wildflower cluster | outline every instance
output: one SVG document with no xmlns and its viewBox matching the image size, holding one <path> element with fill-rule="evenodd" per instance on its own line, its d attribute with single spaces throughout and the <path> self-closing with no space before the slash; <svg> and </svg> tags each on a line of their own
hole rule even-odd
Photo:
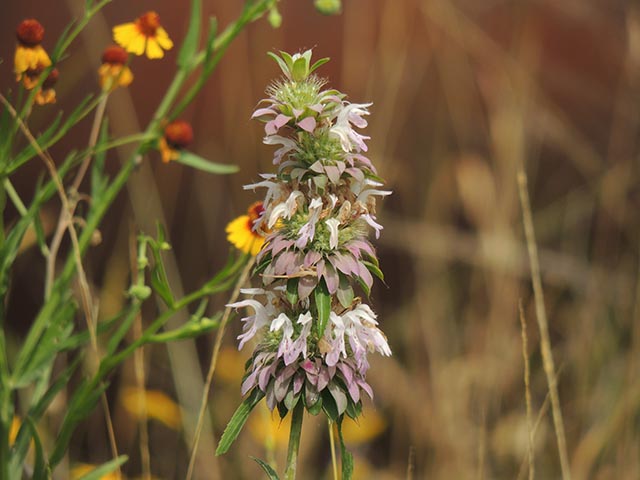
<svg viewBox="0 0 640 480">
<path fill-rule="evenodd" d="M 354 419 L 360 414 L 362 391 L 372 397 L 372 391 L 365 378 L 369 365 L 367 357 L 370 352 L 392 355 L 386 338 L 377 326 L 376 313 L 356 294 L 358 287 L 368 297 L 375 276 L 382 277 L 374 249 L 367 239 L 370 229 L 378 237 L 383 227 L 376 221 L 376 199 L 392 193 L 383 189 L 374 167 L 365 155 L 368 137 L 356 130 L 367 126 L 368 104 L 349 103 L 341 92 L 325 88 L 325 82 L 312 72 L 329 59 L 321 59 L 311 66 L 311 50 L 301 54 L 273 56 L 285 76 L 267 89 L 268 97 L 252 115 L 265 123 L 265 144 L 278 146 L 273 162 L 277 167 L 277 174 L 261 174 L 262 180 L 244 188 L 266 188 L 262 213 L 253 222 L 253 229 L 265 235 L 265 244 L 258 254 L 256 270 L 262 277 L 262 288 L 244 289 L 243 293 L 251 297 L 230 305 L 237 308 L 249 307 L 254 313 L 242 319 L 244 323 L 239 349 L 255 338 L 258 342 L 247 368 L 241 389 L 243 394 L 254 392 L 265 396 L 270 409 L 278 408 L 282 416 L 300 402 L 313 414 L 323 411 L 334 421 L 345 413 Z"/>
</svg>

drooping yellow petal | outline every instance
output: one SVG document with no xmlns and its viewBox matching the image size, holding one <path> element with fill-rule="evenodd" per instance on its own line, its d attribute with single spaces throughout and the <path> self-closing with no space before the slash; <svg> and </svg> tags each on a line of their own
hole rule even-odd
<svg viewBox="0 0 640 480">
<path fill-rule="evenodd" d="M 9 432 L 9 444 L 11 447 L 15 441 L 17 437 L 21 424 L 20 418 L 18 416 L 14 416 L 12 420 L 12 423 Z"/>
<path fill-rule="evenodd" d="M 28 47 L 17 45 L 14 57 L 14 70 L 18 80 L 20 79 L 23 73 L 30 69 L 34 70 L 38 68 L 45 68 L 51 65 L 51 61 L 47 53 L 40 45 L 33 47 Z"/>
<path fill-rule="evenodd" d="M 156 34 L 156 39 L 159 45 L 165 50 L 169 50 L 174 46 L 173 42 L 168 35 L 167 31 L 162 27 L 158 27 Z"/>
<path fill-rule="evenodd" d="M 155 59 L 164 57 L 164 52 L 158 43 L 157 39 L 151 38 L 147 38 L 146 54 L 149 59 Z"/>
</svg>

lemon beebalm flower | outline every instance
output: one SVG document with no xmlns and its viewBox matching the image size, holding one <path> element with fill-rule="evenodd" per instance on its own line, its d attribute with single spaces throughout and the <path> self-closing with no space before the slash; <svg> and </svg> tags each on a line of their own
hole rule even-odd
<svg viewBox="0 0 640 480">
<path fill-rule="evenodd" d="M 264 211 L 263 202 L 256 202 L 248 208 L 247 214 L 239 216 L 230 222 L 226 228 L 227 236 L 227 240 L 237 248 L 245 253 L 249 253 L 255 257 L 260 251 L 265 241 L 264 235 L 254 229 L 254 223 L 260 218 Z"/>
<path fill-rule="evenodd" d="M 127 87 L 133 80 L 133 74 L 127 64 L 128 58 L 128 54 L 126 50 L 120 46 L 116 45 L 112 45 L 105 49 L 102 56 L 102 64 L 98 70 L 100 85 L 103 91 L 111 91 L 118 87 Z"/>
<path fill-rule="evenodd" d="M 150 59 L 162 58 L 164 55 L 164 51 L 173 48 L 173 43 L 166 31 L 161 25 L 159 15 L 153 11 L 149 11 L 136 19 L 135 21 L 119 25 L 113 28 L 114 41 L 129 52 L 139 56 L 145 54 Z"/>
<path fill-rule="evenodd" d="M 52 64 L 48 55 L 41 45 L 44 35 L 44 28 L 36 19 L 27 19 L 20 23 L 16 31 L 16 35 L 18 43 L 14 57 L 14 69 L 16 76 L 16 80 L 20 81 L 27 70 L 34 70 L 40 68 L 45 68 Z"/>
</svg>

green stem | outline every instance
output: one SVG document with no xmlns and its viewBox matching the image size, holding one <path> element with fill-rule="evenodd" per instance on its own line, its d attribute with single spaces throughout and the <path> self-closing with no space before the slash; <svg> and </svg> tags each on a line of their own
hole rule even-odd
<svg viewBox="0 0 640 480">
<path fill-rule="evenodd" d="M 287 467 L 285 473 L 284 480 L 295 480 L 297 467 L 297 461 L 302 427 L 304 408 L 302 400 L 299 400 L 292 412 L 291 428 L 287 456 Z"/>
<path fill-rule="evenodd" d="M 11 182 L 8 178 L 5 178 L 3 184 L 4 187 L 7 194 L 22 217 L 28 214 L 27 209 L 13 186 Z"/>
</svg>

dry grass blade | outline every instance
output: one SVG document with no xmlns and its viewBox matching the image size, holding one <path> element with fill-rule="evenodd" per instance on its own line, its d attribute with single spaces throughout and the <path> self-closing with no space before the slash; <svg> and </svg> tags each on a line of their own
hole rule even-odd
<svg viewBox="0 0 640 480">
<path fill-rule="evenodd" d="M 536 242 L 527 184 L 527 176 L 521 163 L 518 168 L 517 180 L 523 216 L 524 229 L 529 256 L 535 303 L 537 321 L 540 330 L 542 358 L 550 396 L 554 425 L 557 441 L 563 480 L 570 480 L 571 476 L 567 451 L 566 439 L 557 386 L 557 380 L 548 329 L 548 323 L 544 301 Z"/>
<path fill-rule="evenodd" d="M 528 454 L 529 480 L 533 480 L 535 475 L 533 440 L 534 435 L 532 421 L 532 407 L 531 400 L 530 377 L 530 370 L 528 354 L 528 338 L 526 328 L 526 320 L 522 304 L 522 300 L 519 303 L 519 315 L 521 326 L 522 348 L 524 367 L 525 400 L 526 402 L 526 412 L 528 436 Z"/>
</svg>

